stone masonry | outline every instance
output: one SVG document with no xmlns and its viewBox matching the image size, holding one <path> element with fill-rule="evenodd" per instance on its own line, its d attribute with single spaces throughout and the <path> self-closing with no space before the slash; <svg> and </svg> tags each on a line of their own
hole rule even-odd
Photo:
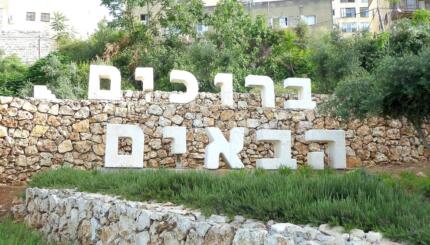
<svg viewBox="0 0 430 245">
<path fill-rule="evenodd" d="M 296 225 L 288 223 L 277 223 L 270 221 L 266 223 L 238 216 L 231 219 L 225 216 L 215 215 L 206 218 L 200 211 L 189 209 L 169 203 L 162 204 L 150 202 L 136 202 L 126 201 L 105 195 L 76 192 L 72 190 L 54 190 L 30 188 L 26 192 L 26 200 L 24 204 L 16 206 L 12 209 L 16 218 L 24 221 L 29 225 L 40 230 L 50 242 L 55 242 L 59 244 L 133 244 L 143 245 L 147 244 L 192 245 L 261 245 L 304 244 L 308 245 L 317 244 L 343 244 L 354 245 L 381 244 L 392 245 L 399 244 L 383 239 L 380 233 L 370 231 L 366 233 L 358 229 L 354 229 L 345 234 L 343 227 L 330 227 L 325 224 L 318 228 L 307 225 Z"/>
<path fill-rule="evenodd" d="M 51 52 L 55 50 L 56 46 L 55 41 L 48 33 L 16 31 L 0 31 L 0 50 L 3 51 L 6 56 L 13 55 L 17 55 L 24 63 L 29 64 L 33 63 L 37 60 L 47 55 Z"/>
<path fill-rule="evenodd" d="M 313 110 L 287 110 L 282 107 L 287 96 L 276 98 L 277 107 L 273 109 L 261 108 L 259 94 L 234 94 L 235 104 L 232 108 L 221 106 L 218 94 L 200 93 L 196 100 L 187 104 L 168 104 L 168 92 L 152 92 L 152 103 L 145 102 L 142 92 L 124 92 L 125 97 L 123 101 L 73 100 L 48 101 L 7 97 L 0 97 L 0 183 L 11 183 L 25 181 L 35 173 L 44 169 L 68 166 L 84 169 L 92 169 L 103 166 L 105 146 L 105 133 L 106 123 L 137 124 L 141 126 L 145 133 L 144 163 L 147 168 L 175 167 L 177 158 L 170 153 L 170 141 L 162 139 L 162 129 L 166 126 L 185 126 L 187 130 L 187 153 L 179 157 L 178 161 L 186 168 L 203 169 L 204 153 L 208 140 L 204 127 L 219 127 L 225 134 L 228 140 L 228 133 L 232 127 L 245 127 L 245 145 L 239 156 L 247 168 L 254 168 L 257 159 L 273 157 L 273 146 L 268 143 L 257 143 L 255 139 L 256 129 L 288 129 L 292 131 L 292 156 L 300 163 L 305 163 L 308 152 L 320 151 L 325 148 L 325 144 L 309 143 L 304 140 L 304 131 L 311 129 L 342 129 L 346 130 L 347 159 L 349 167 L 365 166 L 377 164 L 428 161 L 430 156 L 420 142 L 415 133 L 404 121 L 373 118 L 363 121 L 356 120 L 348 123 L 342 123 L 338 120 L 323 116 Z M 131 150 L 130 142 L 124 140 L 119 142 L 121 150 L 125 153 Z M 314 100 L 318 102 L 325 97 L 321 95 L 314 95 Z M 223 162 L 220 168 L 227 168 Z M 430 131 L 428 124 L 426 131 Z"/>
</svg>

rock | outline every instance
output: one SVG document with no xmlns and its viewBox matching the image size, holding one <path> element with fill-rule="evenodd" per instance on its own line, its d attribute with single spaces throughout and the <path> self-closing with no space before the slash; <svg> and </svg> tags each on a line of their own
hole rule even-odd
<svg viewBox="0 0 430 245">
<path fill-rule="evenodd" d="M 92 148 L 92 144 L 88 141 L 78 141 L 74 143 L 74 149 L 78 152 L 82 153 L 89 152 Z"/>
<path fill-rule="evenodd" d="M 374 232 L 371 231 L 366 234 L 366 240 L 369 242 L 373 243 L 377 243 L 381 241 L 383 236 L 382 235 L 381 233 L 375 232 Z"/>
<path fill-rule="evenodd" d="M 61 153 L 69 152 L 73 150 L 73 146 L 71 140 L 67 140 L 63 141 L 63 142 L 59 144 L 58 148 L 58 152 Z"/>
<path fill-rule="evenodd" d="M 254 245 L 252 244 L 258 245 L 263 244 L 266 236 L 268 232 L 266 230 L 260 229 L 238 229 L 236 233 L 233 241 L 233 245 Z"/>
<path fill-rule="evenodd" d="M 31 102 L 25 101 L 22 107 L 22 109 L 23 109 L 30 112 L 35 112 L 37 111 L 37 107 L 30 103 Z"/>
<path fill-rule="evenodd" d="M 235 235 L 233 227 L 229 225 L 225 224 L 226 225 L 215 225 L 209 229 L 209 230 L 205 237 L 204 244 L 207 245 L 228 245 L 232 244 Z"/>
<path fill-rule="evenodd" d="M 257 119 L 247 119 L 247 127 L 252 128 L 257 128 L 260 124 L 259 120 Z"/>
<path fill-rule="evenodd" d="M 47 139 L 42 139 L 37 142 L 37 147 L 39 151 L 44 152 L 53 152 L 57 151 L 57 145 L 54 141 Z"/>
<path fill-rule="evenodd" d="M 38 108 L 37 108 L 39 112 L 46 113 L 49 111 L 50 107 L 48 102 L 41 102 L 40 104 L 39 102 Z"/>
<path fill-rule="evenodd" d="M 337 236 L 341 235 L 344 231 L 344 228 L 339 226 L 331 227 L 331 226 L 327 224 L 323 224 L 319 226 L 319 231 L 320 231 L 325 234 L 332 236 Z"/>
<path fill-rule="evenodd" d="M 51 106 L 48 112 L 48 114 L 53 115 L 58 115 L 59 113 L 59 106 L 60 105 L 56 104 L 52 106 Z"/>
<path fill-rule="evenodd" d="M 20 138 L 24 139 L 28 138 L 30 134 L 27 130 L 22 130 L 18 129 L 13 133 L 13 137 L 16 138 Z"/>
<path fill-rule="evenodd" d="M 88 107 L 84 107 L 82 108 L 74 114 L 74 118 L 79 119 L 85 119 L 89 117 L 90 113 L 90 111 Z"/>
<path fill-rule="evenodd" d="M 49 127 L 47 126 L 36 125 L 33 129 L 32 128 L 31 135 L 32 137 L 36 137 L 38 138 L 42 136 L 48 131 Z"/>
<path fill-rule="evenodd" d="M 150 239 L 149 232 L 147 231 L 142 231 L 144 232 L 140 232 L 136 234 L 136 244 L 139 245 L 144 245 L 149 244 Z"/>
<path fill-rule="evenodd" d="M 234 116 L 234 111 L 232 110 L 225 110 L 223 111 L 222 111 L 220 115 L 220 119 L 223 121 L 227 121 L 232 120 L 232 119 Z"/>
<path fill-rule="evenodd" d="M 359 229 L 353 229 L 350 231 L 350 235 L 353 237 L 357 237 L 355 238 L 361 239 L 365 238 L 366 235 L 364 231 Z"/>
<path fill-rule="evenodd" d="M 151 105 L 148 109 L 148 113 L 151 115 L 157 115 L 159 116 L 163 114 L 163 111 L 161 107 L 157 105 Z"/>
<path fill-rule="evenodd" d="M 3 126 L 0 125 L 0 138 L 4 138 L 4 137 L 8 136 L 7 128 Z"/>
<path fill-rule="evenodd" d="M 73 130 L 79 133 L 88 132 L 89 132 L 90 127 L 89 124 L 89 120 L 85 120 L 81 121 L 72 125 Z"/>
<path fill-rule="evenodd" d="M 181 125 L 181 124 L 184 120 L 181 116 L 177 115 L 173 116 L 175 117 L 172 117 L 171 121 L 175 124 L 177 125 Z"/>
<path fill-rule="evenodd" d="M 14 97 L 10 97 L 0 96 L 0 104 L 8 104 L 12 102 L 13 98 Z"/>
</svg>

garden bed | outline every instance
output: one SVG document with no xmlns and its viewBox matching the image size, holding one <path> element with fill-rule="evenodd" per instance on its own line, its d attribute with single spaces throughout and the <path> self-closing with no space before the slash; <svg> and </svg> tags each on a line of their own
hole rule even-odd
<svg viewBox="0 0 430 245">
<path fill-rule="evenodd" d="M 204 172 L 195 172 L 177 173 L 163 170 L 138 172 L 124 171 L 103 173 L 95 171 L 90 172 L 67 169 L 60 169 L 39 174 L 28 184 L 32 187 L 49 188 L 75 188 L 79 191 L 108 194 L 118 196 L 135 201 L 144 201 L 155 200 L 159 202 L 171 202 L 200 210 L 205 214 L 223 214 L 231 217 L 238 215 L 263 221 L 287 222 L 297 224 L 309 224 L 318 225 L 327 223 L 342 226 L 348 229 L 358 228 L 367 231 L 381 231 L 386 237 L 400 241 L 408 241 L 414 244 L 430 244 L 430 205 L 426 200 L 421 189 L 415 189 L 409 182 L 407 188 L 391 177 L 385 177 L 369 174 L 363 171 L 358 171 L 342 174 L 328 171 L 316 172 L 305 169 L 294 172 L 283 170 L 273 173 L 262 171 L 249 172 L 241 171 L 220 175 Z"/>
</svg>

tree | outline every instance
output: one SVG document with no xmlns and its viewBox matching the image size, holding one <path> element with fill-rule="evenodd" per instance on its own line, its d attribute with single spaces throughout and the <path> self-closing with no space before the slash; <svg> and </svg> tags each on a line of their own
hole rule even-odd
<svg viewBox="0 0 430 245">
<path fill-rule="evenodd" d="M 59 12 L 54 12 L 53 17 L 51 24 L 51 28 L 55 33 L 55 38 L 57 41 L 61 41 L 63 39 L 69 39 L 70 37 L 70 32 L 68 31 L 68 27 L 67 23 L 68 19 L 67 20 L 66 16 Z"/>
<path fill-rule="evenodd" d="M 362 76 L 347 80 L 339 84 L 335 91 L 334 96 L 323 106 L 323 110 L 345 119 L 358 118 L 363 118 L 373 116 L 382 116 L 395 119 L 399 119 L 406 118 L 416 130 L 418 135 L 425 146 L 430 149 L 424 130 L 422 129 L 422 125 L 430 119 L 430 49 L 426 49 L 418 54 L 408 54 L 402 57 L 388 56 L 384 58 L 372 74 Z"/>
</svg>

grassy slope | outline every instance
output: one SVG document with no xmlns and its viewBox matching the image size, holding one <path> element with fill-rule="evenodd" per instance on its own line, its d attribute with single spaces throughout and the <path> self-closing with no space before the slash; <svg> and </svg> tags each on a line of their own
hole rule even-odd
<svg viewBox="0 0 430 245">
<path fill-rule="evenodd" d="M 126 171 L 106 173 L 80 171 L 69 169 L 60 169 L 39 174 L 30 182 L 30 186 L 54 188 L 77 188 L 81 191 L 119 195 L 130 200 L 147 200 L 168 201 L 203 210 L 206 214 L 217 213 L 232 215 L 240 214 L 251 218 L 303 224 L 317 224 L 328 223 L 345 226 L 347 228 L 357 228 L 380 231 L 390 238 L 398 240 L 409 241 L 415 244 L 430 244 L 430 205 L 421 193 L 407 190 L 391 179 L 358 171 L 346 174 L 336 174 L 332 172 L 316 172 L 305 170 L 295 172 L 285 171 L 270 173 L 262 171 L 250 172 L 242 171 L 219 175 L 203 172 L 176 173 L 171 171 Z"/>
<path fill-rule="evenodd" d="M 11 219 L 7 218 L 7 219 L 0 221 L 0 245 L 41 245 L 48 244 L 43 240 L 42 235 L 37 232 L 30 229 L 23 224 L 17 224 L 13 223 Z"/>
</svg>

